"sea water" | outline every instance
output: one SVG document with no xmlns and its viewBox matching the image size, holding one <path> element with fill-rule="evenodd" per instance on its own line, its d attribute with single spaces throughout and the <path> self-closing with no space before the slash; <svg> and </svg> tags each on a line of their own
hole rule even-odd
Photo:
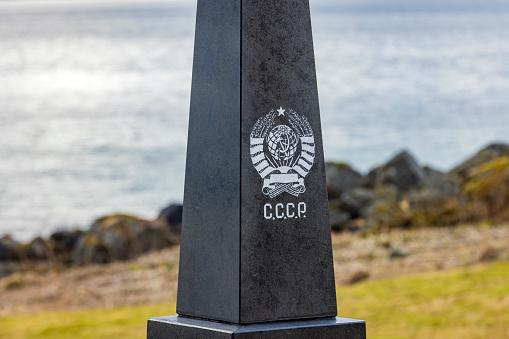
<svg viewBox="0 0 509 339">
<path fill-rule="evenodd" d="M 37 235 L 47 235 L 56 229 L 87 228 L 96 217 L 117 212 L 125 212 L 148 218 L 155 218 L 159 210 L 169 203 L 182 201 L 195 20 L 195 1 L 167 1 L 155 2 L 84 1 L 76 2 L 0 2 L 0 234 L 10 234 L 21 241 Z M 410 150 L 420 162 L 446 171 L 478 149 L 493 141 L 509 142 L 509 7 L 499 1 L 389 1 L 383 4 L 373 1 L 311 0 L 312 17 L 325 154 L 326 160 L 347 162 L 363 173 L 405 148 Z"/>
</svg>

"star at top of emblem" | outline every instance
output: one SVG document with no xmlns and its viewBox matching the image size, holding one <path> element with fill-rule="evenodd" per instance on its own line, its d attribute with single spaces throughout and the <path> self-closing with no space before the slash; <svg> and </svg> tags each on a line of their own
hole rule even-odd
<svg viewBox="0 0 509 339">
<path fill-rule="evenodd" d="M 279 112 L 278 116 L 285 116 L 285 109 L 283 109 L 280 105 L 280 109 L 276 110 Z"/>
</svg>

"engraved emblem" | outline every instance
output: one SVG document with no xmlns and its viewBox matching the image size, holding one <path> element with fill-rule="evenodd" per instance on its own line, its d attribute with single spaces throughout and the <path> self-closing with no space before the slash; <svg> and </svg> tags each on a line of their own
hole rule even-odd
<svg viewBox="0 0 509 339">
<path fill-rule="evenodd" d="M 290 109 L 285 110 L 281 107 L 277 110 L 272 110 L 265 116 L 261 118 L 255 123 L 250 136 L 250 153 L 253 165 L 263 180 L 263 193 L 273 198 L 285 192 L 297 197 L 306 191 L 304 180 L 313 165 L 315 156 L 315 145 L 313 132 L 307 118 Z"/>
</svg>

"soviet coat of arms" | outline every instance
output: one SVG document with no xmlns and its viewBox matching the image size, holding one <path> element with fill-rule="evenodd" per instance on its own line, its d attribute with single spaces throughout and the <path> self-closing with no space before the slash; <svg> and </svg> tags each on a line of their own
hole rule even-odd
<svg viewBox="0 0 509 339">
<path fill-rule="evenodd" d="M 285 110 L 281 106 L 279 110 L 272 110 L 265 116 L 261 118 L 255 123 L 250 136 L 250 153 L 253 165 L 263 180 L 263 193 L 273 198 L 285 192 L 297 196 L 305 192 L 304 179 L 309 172 L 314 163 L 315 151 L 314 135 L 307 118 L 290 109 Z"/>
</svg>

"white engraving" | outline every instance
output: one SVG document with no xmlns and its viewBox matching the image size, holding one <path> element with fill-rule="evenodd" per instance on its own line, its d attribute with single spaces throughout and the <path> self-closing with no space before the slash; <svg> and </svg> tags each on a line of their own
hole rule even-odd
<svg viewBox="0 0 509 339">
<path fill-rule="evenodd" d="M 277 115 L 280 116 L 284 116 L 285 111 L 280 105 L 280 109 L 277 110 L 279 114 Z"/>
<path fill-rule="evenodd" d="M 297 197 L 306 191 L 304 180 L 313 165 L 315 156 L 315 147 L 313 131 L 306 117 L 300 115 L 294 111 L 281 108 L 277 110 L 272 110 L 265 116 L 261 118 L 255 123 L 250 136 L 250 153 L 253 165 L 263 180 L 262 192 L 272 198 L 286 192 Z M 277 212 L 277 205 L 275 217 L 271 214 L 271 218 L 288 217 L 288 210 L 286 215 Z M 267 204 L 264 208 L 264 215 L 267 219 Z"/>
<path fill-rule="evenodd" d="M 268 220 L 285 219 L 293 219 L 306 218 L 307 206 L 305 202 L 298 202 L 297 206 L 293 203 L 289 203 L 285 205 L 281 203 L 277 203 L 275 206 L 270 203 L 266 203 L 264 206 L 264 218 Z"/>
</svg>

